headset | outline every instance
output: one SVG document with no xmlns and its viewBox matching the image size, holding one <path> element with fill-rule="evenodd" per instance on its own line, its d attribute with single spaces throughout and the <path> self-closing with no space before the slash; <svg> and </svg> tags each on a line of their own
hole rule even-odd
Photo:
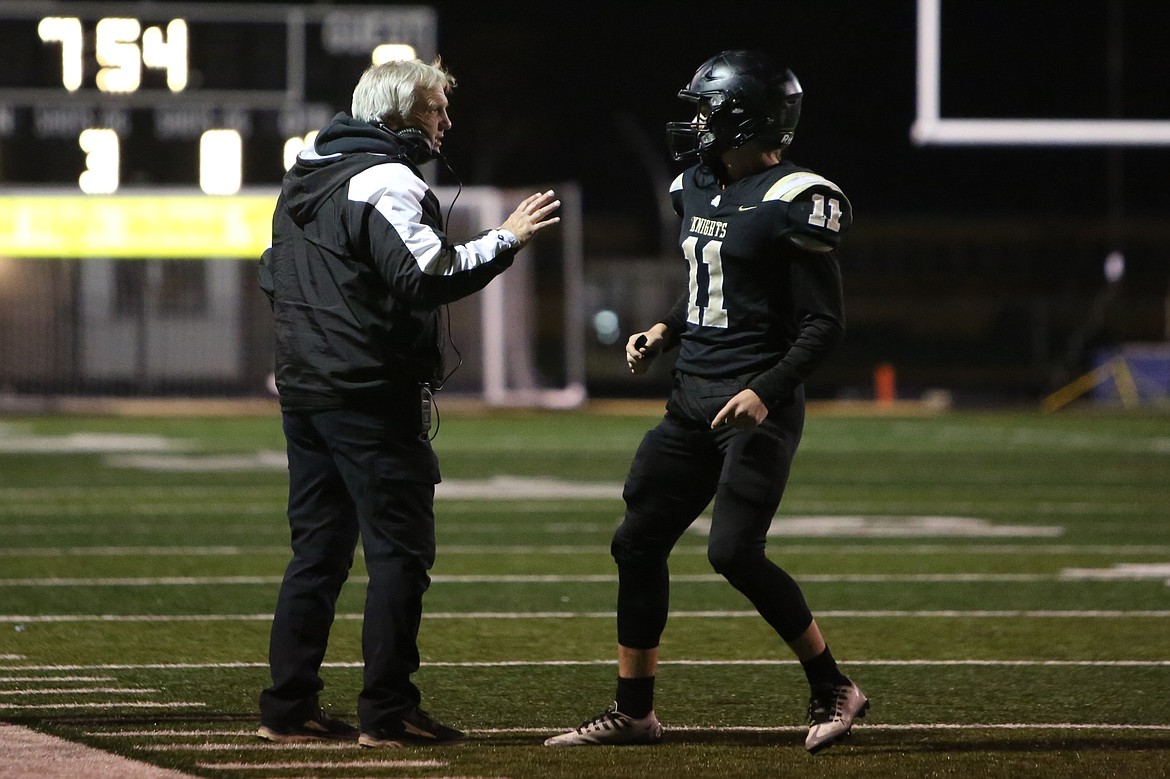
<svg viewBox="0 0 1170 779">
<path fill-rule="evenodd" d="M 381 121 L 373 121 L 375 125 L 391 135 L 398 141 L 401 148 L 403 157 L 415 165 L 420 165 L 435 159 L 442 159 L 442 154 L 433 148 L 429 140 L 423 131 L 417 128 L 409 127 L 397 130 L 393 129 Z"/>
</svg>

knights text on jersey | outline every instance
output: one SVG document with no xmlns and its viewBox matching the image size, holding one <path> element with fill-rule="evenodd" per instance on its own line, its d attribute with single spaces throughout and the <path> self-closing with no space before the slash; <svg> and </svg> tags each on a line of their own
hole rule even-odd
<svg viewBox="0 0 1170 779">
<path fill-rule="evenodd" d="M 798 333 L 799 324 L 793 301 L 801 297 L 801 290 L 794 290 L 791 269 L 794 253 L 812 254 L 836 267 L 834 251 L 853 219 L 850 203 L 838 186 L 817 174 L 785 161 L 764 171 L 723 187 L 705 166 L 695 166 L 676 177 L 669 190 L 675 210 L 682 218 L 680 244 L 689 269 L 689 308 L 675 368 L 690 374 L 715 377 L 740 376 L 765 370 L 775 365 L 788 351 Z"/>
</svg>

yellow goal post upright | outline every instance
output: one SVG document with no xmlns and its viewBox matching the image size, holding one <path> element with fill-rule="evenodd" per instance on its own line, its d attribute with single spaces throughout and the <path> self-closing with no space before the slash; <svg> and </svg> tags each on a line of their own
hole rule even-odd
<svg viewBox="0 0 1170 779">
<path fill-rule="evenodd" d="M 1170 396 L 1170 344 L 1125 344 L 1091 370 L 1048 395 L 1040 403 L 1044 412 L 1053 412 L 1065 407 L 1080 398 L 1095 391 L 1102 396 L 1112 398 L 1114 394 L 1122 407 L 1131 408 L 1148 403 L 1166 401 Z"/>
</svg>

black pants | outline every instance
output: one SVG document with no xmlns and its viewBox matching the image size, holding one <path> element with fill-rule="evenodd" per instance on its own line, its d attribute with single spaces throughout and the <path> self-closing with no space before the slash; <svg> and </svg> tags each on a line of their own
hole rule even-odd
<svg viewBox="0 0 1170 779">
<path fill-rule="evenodd" d="M 766 534 L 784 491 L 803 427 L 804 405 L 802 388 L 784 406 L 772 409 L 762 425 L 743 431 L 727 426 L 711 431 L 710 422 L 727 400 L 744 387 L 738 380 L 708 380 L 678 375 L 665 418 L 646 434 L 636 453 L 624 489 L 626 513 L 612 540 L 612 552 L 619 570 L 618 638 L 621 645 L 642 650 L 657 647 L 668 617 L 669 575 L 667 560 L 677 540 L 714 499 L 708 555 L 712 567 L 745 595 L 784 641 L 796 640 L 811 624 L 812 616 L 796 581 L 765 556 Z"/>
<path fill-rule="evenodd" d="M 270 725 L 296 725 L 316 715 L 323 683 L 319 675 L 335 613 L 336 601 L 351 567 L 359 534 L 362 541 L 368 576 L 362 636 L 364 682 L 357 706 L 363 730 L 380 729 L 400 713 L 418 705 L 421 695 L 409 678 L 419 665 L 417 638 L 424 596 L 435 554 L 433 500 L 438 474 L 437 461 L 428 441 L 419 440 L 417 423 L 404 423 L 389 415 L 341 410 L 283 414 L 290 475 L 288 513 L 293 553 L 281 586 L 272 626 L 269 656 L 273 684 L 260 695 L 261 722 Z"/>
</svg>

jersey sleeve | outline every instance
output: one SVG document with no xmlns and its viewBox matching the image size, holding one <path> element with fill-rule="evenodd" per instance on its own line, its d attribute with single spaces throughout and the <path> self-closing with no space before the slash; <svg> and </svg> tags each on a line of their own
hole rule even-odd
<svg viewBox="0 0 1170 779">
<path fill-rule="evenodd" d="M 785 238 L 800 249 L 819 253 L 831 251 L 838 247 L 844 234 L 852 224 L 853 216 L 851 204 L 839 186 L 811 171 L 800 171 L 781 178 L 765 194 L 764 201 L 775 200 L 789 203 L 786 222 L 783 228 Z"/>
<path fill-rule="evenodd" d="M 397 298 L 417 305 L 432 306 L 452 302 L 479 290 L 510 265 L 518 248 L 515 235 L 499 229 L 488 230 L 462 244 L 451 244 L 441 231 L 426 222 L 422 204 L 428 192 L 425 182 L 404 165 L 389 163 L 366 169 L 350 179 L 348 197 L 351 203 L 361 204 L 361 234 L 367 243 L 375 266 Z"/>
<path fill-rule="evenodd" d="M 790 268 L 794 312 L 798 327 L 798 333 L 788 351 L 776 365 L 751 380 L 748 385 L 770 409 L 788 398 L 797 384 L 805 382 L 841 342 L 845 331 L 845 321 L 841 275 L 836 256 L 831 253 L 816 254 L 791 248 Z"/>
<path fill-rule="evenodd" d="M 683 181 L 685 173 L 677 176 L 672 182 L 669 189 L 669 196 L 674 210 L 679 217 L 683 217 L 683 189 L 684 185 Z"/>
</svg>

